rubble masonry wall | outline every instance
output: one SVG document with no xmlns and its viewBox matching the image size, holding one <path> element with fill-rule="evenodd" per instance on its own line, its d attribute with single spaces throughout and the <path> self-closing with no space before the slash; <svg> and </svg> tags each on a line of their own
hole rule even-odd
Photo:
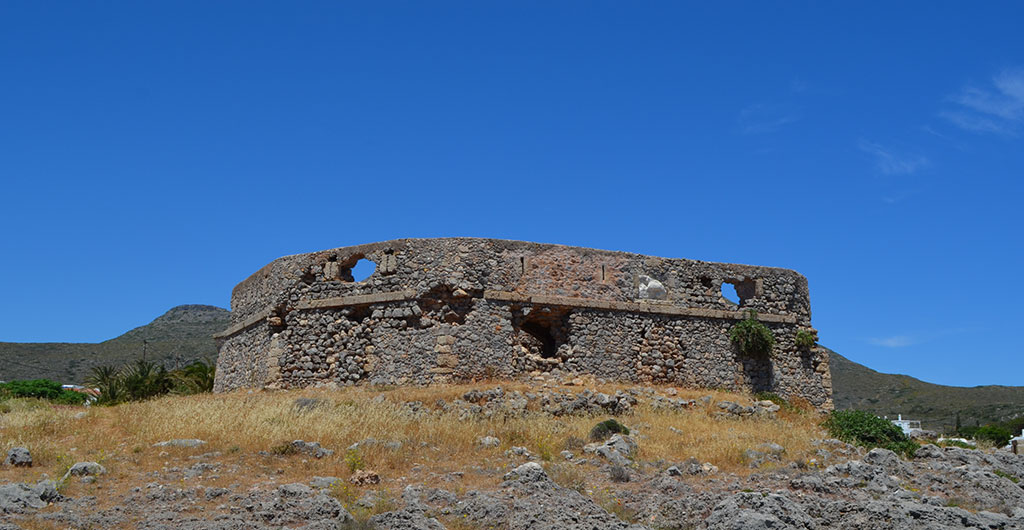
<svg viewBox="0 0 1024 530">
<path fill-rule="evenodd" d="M 235 287 L 232 297 L 232 326 L 221 333 L 215 391 L 246 387 L 294 388 L 313 385 L 384 384 L 422 384 L 492 378 L 515 378 L 537 372 L 584 374 L 628 382 L 662 382 L 694 387 L 773 392 L 789 398 L 800 396 L 820 408 L 831 408 L 831 387 L 827 354 L 819 348 L 799 349 L 794 336 L 800 329 L 813 332 L 807 282 L 799 273 L 784 269 L 664 258 L 601 250 L 514 241 L 462 238 L 396 240 L 279 258 Z M 729 340 L 729 329 L 751 313 L 773 331 L 777 343 L 769 359 L 743 356 Z M 376 271 L 362 282 L 353 281 L 351 269 L 362 258 L 376 263 Z M 733 283 L 741 299 L 738 305 L 721 296 L 722 283 Z"/>
</svg>

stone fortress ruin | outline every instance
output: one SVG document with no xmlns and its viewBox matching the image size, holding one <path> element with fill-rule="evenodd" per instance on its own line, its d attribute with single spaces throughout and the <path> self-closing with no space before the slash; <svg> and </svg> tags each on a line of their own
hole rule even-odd
<svg viewBox="0 0 1024 530">
<path fill-rule="evenodd" d="M 799 397 L 822 409 L 832 408 L 828 353 L 817 346 L 798 348 L 795 337 L 800 329 L 812 333 L 808 286 L 804 276 L 786 269 L 674 259 L 548 244 L 472 238 L 394 240 L 278 258 L 236 286 L 232 295 L 232 325 L 216 337 L 222 342 L 217 364 L 215 392 L 243 387 L 290 388 L 318 385 L 381 384 L 421 384 L 496 378 L 511 379 L 536 373 L 583 374 L 624 382 L 651 382 L 752 392 L 769 391 L 788 398 Z M 773 332 L 776 342 L 770 357 L 745 355 L 729 340 L 731 327 L 752 314 Z M 360 260 L 370 260 L 377 266 L 370 277 L 356 282 L 352 270 Z M 722 296 L 722 284 L 733 284 L 740 299 L 737 304 Z"/>
</svg>

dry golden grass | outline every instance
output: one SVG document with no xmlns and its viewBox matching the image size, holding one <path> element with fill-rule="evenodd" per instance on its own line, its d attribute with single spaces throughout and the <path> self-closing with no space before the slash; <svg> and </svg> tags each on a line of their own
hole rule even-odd
<svg viewBox="0 0 1024 530">
<path fill-rule="evenodd" d="M 206 487 L 310 480 L 313 475 L 348 477 L 359 463 L 345 448 L 366 438 L 402 442 L 397 450 L 381 444 L 359 449 L 358 458 L 366 468 L 377 471 L 393 491 L 400 491 L 398 478 L 421 483 L 457 471 L 466 473 L 452 488 L 472 489 L 497 484 L 504 469 L 519 463 L 503 456 L 512 445 L 523 446 L 547 462 L 550 470 L 569 483 L 586 481 L 573 471 L 559 467 L 559 452 L 578 439 L 586 439 L 591 427 L 606 416 L 554 416 L 532 411 L 523 416 L 462 419 L 455 413 L 440 413 L 433 405 L 439 399 L 451 400 L 474 388 L 491 388 L 498 383 L 388 389 L 358 386 L 339 390 L 243 391 L 215 395 L 175 396 L 112 407 L 55 407 L 31 403 L 14 406 L 0 417 L 0 449 L 23 446 L 31 450 L 37 466 L 27 469 L 0 468 L 0 482 L 37 479 L 44 473 L 57 478 L 74 461 L 97 460 L 107 466 L 113 478 L 122 478 L 136 486 L 142 473 L 195 463 L 187 457 L 214 451 L 222 454 L 209 460 L 245 473 L 220 472 L 220 477 L 201 482 Z M 782 410 L 777 419 L 714 420 L 714 404 L 681 411 L 655 410 L 643 404 L 619 420 L 631 428 L 640 445 L 638 460 L 671 464 L 693 457 L 716 465 L 724 472 L 747 474 L 743 451 L 768 441 L 786 447 L 786 461 L 806 461 L 813 451 L 811 440 L 823 437 L 818 414 L 810 410 Z M 320 460 L 301 454 L 289 455 L 261 454 L 296 439 L 319 442 L 336 453 Z M 196 449 L 152 447 L 155 442 L 176 438 L 199 438 L 209 443 Z M 749 403 L 751 397 L 719 392 L 682 390 L 678 397 L 695 398 L 709 394 L 715 399 Z M 301 397 L 321 399 L 324 405 L 300 413 L 293 402 Z M 481 448 L 476 440 L 489 434 L 502 440 L 499 448 Z M 409 414 L 406 401 L 423 401 L 424 415 Z M 507 390 L 534 391 L 538 388 L 519 383 L 500 383 Z M 609 393 L 625 387 L 618 385 L 587 385 L 592 389 Z M 73 483 L 68 488 L 90 488 L 96 486 Z M 565 387 L 561 391 L 580 392 L 581 387 Z M 102 481 L 109 490 L 117 481 Z"/>
</svg>

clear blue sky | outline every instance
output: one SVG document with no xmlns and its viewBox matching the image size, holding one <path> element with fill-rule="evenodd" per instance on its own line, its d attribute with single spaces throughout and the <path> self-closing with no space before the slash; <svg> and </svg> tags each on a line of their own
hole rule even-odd
<svg viewBox="0 0 1024 530">
<path fill-rule="evenodd" d="M 1024 263 L 1020 206 L 1024 195 L 1024 8 L 1020 3 L 904 2 L 844 3 L 518 2 L 0 2 L 0 297 L 0 341 L 102 341 L 149 321 L 176 304 L 201 303 L 227 307 L 233 285 L 281 255 L 402 237 L 473 236 L 529 240 L 706 260 L 781 266 L 798 270 L 809 278 L 814 318 L 822 343 L 869 367 L 947 384 L 1024 384 L 1020 292 Z"/>
</svg>

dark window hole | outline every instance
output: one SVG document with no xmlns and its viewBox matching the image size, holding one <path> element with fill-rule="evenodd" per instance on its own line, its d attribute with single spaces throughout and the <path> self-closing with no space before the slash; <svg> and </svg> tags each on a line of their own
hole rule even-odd
<svg viewBox="0 0 1024 530">
<path fill-rule="evenodd" d="M 513 309 L 513 324 L 526 336 L 521 338 L 520 344 L 535 354 L 547 359 L 556 359 L 559 355 L 559 348 L 564 344 L 568 343 L 570 334 L 569 323 L 569 308 L 541 307 L 533 307 L 531 308 Z"/>
<path fill-rule="evenodd" d="M 550 329 L 537 322 L 528 321 L 524 322 L 521 329 L 541 343 L 541 349 L 540 353 L 543 358 L 554 358 L 557 353 L 558 345 Z"/>
</svg>

